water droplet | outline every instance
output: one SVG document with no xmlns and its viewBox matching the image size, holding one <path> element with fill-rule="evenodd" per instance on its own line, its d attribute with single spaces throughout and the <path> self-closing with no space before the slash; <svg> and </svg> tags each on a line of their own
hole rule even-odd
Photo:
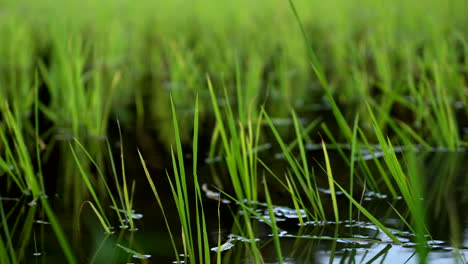
<svg viewBox="0 0 468 264">
<path fill-rule="evenodd" d="M 428 241 L 428 244 L 431 245 L 440 245 L 445 244 L 445 241 L 439 240 L 432 240 Z"/>
<path fill-rule="evenodd" d="M 151 255 L 147 254 L 135 254 L 131 257 L 139 259 L 147 259 L 151 257 Z"/>
<path fill-rule="evenodd" d="M 210 249 L 211 251 L 218 252 L 218 250 L 221 251 L 226 251 L 230 249 L 235 246 L 235 244 L 230 242 L 230 240 L 229 240 L 223 244 L 218 248 L 219 247 L 214 247 Z"/>
</svg>

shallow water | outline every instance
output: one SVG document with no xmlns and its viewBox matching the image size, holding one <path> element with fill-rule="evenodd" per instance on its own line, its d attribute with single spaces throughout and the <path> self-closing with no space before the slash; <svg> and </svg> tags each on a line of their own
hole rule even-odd
<svg viewBox="0 0 468 264">
<path fill-rule="evenodd" d="M 291 208 L 290 200 L 282 188 L 271 181 L 269 185 L 273 201 L 284 201 L 274 208 L 277 223 L 280 230 L 283 263 L 420 263 L 414 243 L 414 236 L 388 204 L 404 213 L 405 205 L 401 198 L 394 199 L 383 193 L 365 191 L 362 196 L 362 204 L 376 217 L 392 230 L 403 244 L 396 244 L 376 226 L 354 210 L 353 219 L 349 220 L 321 222 L 311 221 L 300 227 L 297 212 Z M 78 215 L 72 213 L 71 208 L 63 204 L 62 194 L 59 188 L 48 198 L 54 208 L 79 260 L 86 263 L 169 263 L 176 260 L 161 212 L 141 170 L 138 166 L 129 166 L 128 176 L 136 181 L 133 216 L 137 229 L 133 231 L 120 227 L 114 213 L 122 210 L 113 208 L 106 202 L 106 213 L 114 218 L 110 220 L 114 226 L 112 235 L 105 235 L 96 217 L 89 206 L 82 206 Z M 435 149 L 430 152 L 421 152 L 420 158 L 427 164 L 424 173 L 427 177 L 427 193 L 434 197 L 424 197 L 428 202 L 428 227 L 433 237 L 428 239 L 430 245 L 427 260 L 431 263 L 466 263 L 468 256 L 468 200 L 466 193 L 466 173 L 464 168 L 467 160 L 466 152 L 445 152 Z M 228 181 L 226 168 L 219 162 L 209 161 L 200 170 L 200 176 L 204 182 L 204 204 L 211 247 L 216 250 L 219 230 L 221 230 L 223 263 L 252 263 L 246 248 L 248 242 L 235 224 L 243 212 L 241 207 L 216 192 L 214 179 L 223 183 L 224 192 L 232 193 Z M 6 212 L 10 212 L 9 225 L 14 231 L 13 242 L 18 245 L 17 255 L 26 263 L 55 263 L 64 261 L 64 257 L 51 226 L 42 211 L 40 205 L 31 205 L 29 198 L 18 196 L 1 197 Z M 278 263 L 271 230 L 264 222 L 269 219 L 266 203 L 260 202 L 248 203 L 261 217 L 253 217 L 254 228 L 264 263 Z M 177 239 L 178 249 L 182 251 L 177 211 L 172 209 L 172 199 L 168 185 L 164 185 L 165 171 L 153 167 L 151 174 L 159 182 L 158 187 L 172 231 Z M 258 149 L 275 171 L 282 171 L 287 166 L 281 156 L 275 155 L 275 145 Z M 337 192 L 341 218 L 348 217 L 349 201 Z M 331 211 L 330 193 L 325 184 L 320 189 L 326 212 Z M 347 167 L 334 163 L 334 175 L 346 175 Z M 322 154 L 310 146 L 309 154 L 321 162 Z M 218 200 L 220 196 L 225 202 L 219 205 L 222 222 L 218 222 Z M 127 156 L 128 162 L 133 163 L 137 157 Z M 450 193 L 441 192 L 441 188 L 449 188 Z M 454 247 L 454 241 L 459 241 L 458 247 Z M 330 152 L 333 161 L 333 157 L 338 153 Z M 441 174 L 445 180 L 440 182 Z M 214 261 L 216 253 L 212 252 Z"/>
</svg>

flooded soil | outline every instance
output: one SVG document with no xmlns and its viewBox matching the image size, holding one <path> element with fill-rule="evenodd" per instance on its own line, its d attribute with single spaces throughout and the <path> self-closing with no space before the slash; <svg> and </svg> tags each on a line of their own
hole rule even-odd
<svg viewBox="0 0 468 264">
<path fill-rule="evenodd" d="M 306 221 L 301 227 L 298 213 L 293 207 L 289 193 L 277 182 L 269 180 L 270 193 L 275 204 L 274 211 L 279 232 L 283 263 L 420 263 L 414 234 L 406 226 L 396 211 L 406 214 L 406 206 L 401 197 L 393 198 L 387 194 L 373 192 L 362 188 L 356 192 L 361 204 L 397 236 L 401 243 L 395 243 L 378 227 L 361 214 L 355 207 L 353 213 L 349 215 L 349 201 L 342 193 L 337 192 L 339 212 L 343 220 L 337 223 L 333 221 Z M 126 147 L 125 156 L 127 168 L 128 181 L 133 183 L 133 217 L 136 227 L 135 231 L 121 226 L 114 213 L 118 211 L 124 215 L 125 211 L 112 207 L 110 202 L 104 199 L 105 210 L 111 218 L 113 235 L 106 235 L 95 214 L 87 204 L 80 202 L 78 211 L 64 201 L 65 191 L 51 179 L 49 200 L 81 263 L 177 263 L 162 213 L 152 193 L 134 149 Z M 429 229 L 427 261 L 431 263 L 467 263 L 468 243 L 468 198 L 466 192 L 466 164 L 468 157 L 465 150 L 450 152 L 439 149 L 420 151 L 418 157 L 425 165 L 423 174 L 426 178 L 427 225 Z M 217 188 L 232 194 L 233 190 L 229 183 L 228 171 L 221 158 L 201 159 L 199 172 L 203 193 L 203 204 L 207 221 L 207 232 L 214 262 L 219 241 L 222 248 L 222 263 L 253 263 L 248 248 L 249 240 L 242 229 L 242 214 L 247 213 L 241 206 L 218 192 Z M 48 219 L 44 215 L 40 203 L 33 203 L 30 197 L 10 194 L 1 198 L 15 244 L 19 245 L 17 252 L 18 259 L 25 263 L 57 263 L 65 261 L 63 253 Z M 179 216 L 174 206 L 172 194 L 167 180 L 165 164 L 171 164 L 163 147 L 150 140 L 142 149 L 159 192 L 172 234 L 181 253 L 184 245 L 180 239 Z M 264 263 L 279 263 L 272 238 L 272 230 L 264 221 L 270 218 L 263 194 L 259 194 L 260 200 L 247 203 L 256 213 L 252 218 L 255 235 Z M 280 174 L 287 170 L 287 164 L 275 143 L 265 143 L 258 151 L 258 155 L 276 173 Z M 332 206 L 325 173 L 318 173 L 317 177 L 321 196 L 326 213 L 331 216 Z M 339 153 L 330 151 L 334 172 L 338 181 L 346 185 L 349 172 L 346 164 L 340 164 Z M 309 144 L 307 153 L 315 167 L 323 161 L 323 154 L 315 144 Z M 130 136 L 125 141 L 125 146 L 132 146 L 144 143 L 144 136 L 132 141 Z M 112 145 L 117 157 L 120 145 L 115 140 Z M 191 164 L 191 155 L 186 155 L 187 164 Z M 44 167 L 53 171 L 51 163 Z M 196 197 L 192 190 L 188 197 Z M 3 187 L 2 195 L 9 189 Z M 210 140 L 202 137 L 201 142 Z M 259 169 L 263 175 L 265 170 Z"/>
</svg>

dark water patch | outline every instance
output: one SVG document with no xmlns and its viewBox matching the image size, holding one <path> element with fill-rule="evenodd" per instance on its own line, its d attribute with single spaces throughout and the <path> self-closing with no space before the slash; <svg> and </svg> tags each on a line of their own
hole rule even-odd
<svg viewBox="0 0 468 264">
<path fill-rule="evenodd" d="M 397 236 L 402 243 L 397 245 L 374 224 L 370 222 L 354 208 L 349 220 L 349 202 L 343 193 L 337 192 L 340 221 L 331 221 L 332 211 L 331 191 L 328 185 L 326 175 L 319 166 L 325 162 L 321 145 L 310 142 L 307 146 L 307 156 L 316 174 L 319 193 L 324 205 L 328 221 L 308 220 L 303 227 L 298 222 L 299 215 L 305 218 L 305 208 L 295 209 L 289 193 L 271 177 L 266 177 L 273 201 L 277 205 L 273 207 L 285 263 L 334 263 L 351 262 L 418 263 L 415 237 L 393 208 L 407 218 L 407 206 L 401 196 L 393 197 L 383 187 L 379 192 L 356 182 L 355 198 Z M 68 194 L 54 176 L 68 167 L 56 168 L 52 161 L 43 167 L 50 172 L 47 184 L 51 194 L 48 198 L 79 260 L 84 262 L 107 263 L 171 263 L 175 258 L 163 217 L 142 169 L 136 151 L 127 147 L 124 151 L 128 185 L 135 184 L 135 191 L 132 196 L 133 210 L 130 214 L 122 207 L 113 208 L 105 192 L 99 194 L 112 226 L 112 235 L 106 235 L 95 213 L 88 207 L 81 208 L 83 201 L 92 200 L 88 193 L 83 195 L 76 208 L 65 203 L 64 198 Z M 468 242 L 468 220 L 465 208 L 468 208 L 467 181 L 465 167 L 467 157 L 465 148 L 455 152 L 442 148 L 433 148 L 428 151 L 412 146 L 396 148 L 397 156 L 403 158 L 408 148 L 414 148 L 425 180 L 425 194 L 423 198 L 427 205 L 427 226 L 433 237 L 428 238 L 428 261 L 436 263 L 452 263 L 458 260 L 462 263 L 466 259 Z M 221 231 L 222 256 L 224 260 L 233 259 L 245 263 L 253 262 L 248 250 L 250 239 L 236 225 L 242 212 L 249 214 L 235 201 L 229 200 L 220 190 L 228 194 L 234 193 L 223 155 L 218 155 L 218 162 L 207 162 L 199 157 L 199 176 L 202 189 L 209 241 L 214 260 L 218 244 L 218 237 Z M 18 251 L 25 263 L 40 261 L 51 263 L 61 262 L 64 258 L 60 245 L 56 240 L 50 221 L 43 213 L 40 201 L 32 204 L 30 198 L 8 192 L 8 196 L 0 198 L 7 212 L 9 226 L 17 227 L 12 235 L 14 244 L 20 246 Z M 170 161 L 163 143 L 148 137 L 127 136 L 124 140 L 124 146 L 138 146 L 147 157 L 151 174 L 156 184 L 166 210 L 166 217 L 171 226 L 179 252 L 183 249 L 179 217 L 175 208 L 166 170 L 171 174 Z M 259 201 L 245 203 L 260 216 L 251 216 L 257 242 L 265 263 L 278 263 L 272 239 L 272 230 L 266 222 L 271 221 L 263 191 L 259 191 Z M 278 158 L 279 148 L 272 140 L 259 146 L 254 152 L 278 175 L 283 175 L 289 166 L 282 157 Z M 342 160 L 338 152 L 331 147 L 329 153 L 333 171 L 337 182 L 345 184 L 349 181 L 349 168 Z M 135 220 L 136 230 L 130 230 L 127 224 L 121 227 L 116 214 Z M 120 146 L 114 138 L 111 145 L 114 160 L 119 167 Z M 371 151 L 381 160 L 384 154 L 379 146 L 371 145 Z M 191 175 L 192 156 L 186 156 L 187 175 Z M 59 160 L 64 157 L 66 149 L 59 149 L 53 159 Z M 115 188 L 111 171 L 108 166 L 106 176 L 111 186 Z M 192 184 L 189 179 L 189 197 L 196 197 Z M 371 172 L 377 172 L 370 159 L 363 159 L 369 164 Z M 370 149 L 361 148 L 361 155 L 370 155 Z M 341 145 L 346 154 L 350 154 L 350 146 Z M 266 171 L 259 166 L 259 174 L 267 175 Z M 135 257 L 140 256 L 152 256 L 143 260 Z M 9 189 L 2 185 L 2 195 Z M 96 176 L 96 168 L 90 173 Z M 189 151 L 191 146 L 183 146 Z M 25 237 L 26 231 L 32 235 Z M 218 222 L 218 209 L 221 214 Z"/>
</svg>

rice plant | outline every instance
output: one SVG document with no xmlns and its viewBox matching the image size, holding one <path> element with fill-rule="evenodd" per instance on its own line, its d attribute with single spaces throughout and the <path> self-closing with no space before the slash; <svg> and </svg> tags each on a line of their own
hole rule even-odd
<svg viewBox="0 0 468 264">
<path fill-rule="evenodd" d="M 187 1 L 68 1 L 65 9 L 59 2 L 50 0 L 26 1 L 4 0 L 0 9 L 0 173 L 0 263 L 33 262 L 29 250 L 59 252 L 66 262 L 131 261 L 132 256 L 145 257 L 150 250 L 143 241 L 133 218 L 133 209 L 145 206 L 140 178 L 150 187 L 160 209 L 146 215 L 157 218 L 162 213 L 176 261 L 195 263 L 264 263 L 271 257 L 280 262 L 310 262 L 321 253 L 328 262 L 383 261 L 402 245 L 415 247 L 419 262 L 430 262 L 435 242 L 439 236 L 444 242 L 443 249 L 453 251 L 453 261 L 466 262 L 463 241 L 464 208 L 468 200 L 463 164 L 468 143 L 467 37 L 466 0 L 429 0 L 422 6 L 418 0 L 397 0 L 385 3 L 363 0 L 351 3 L 344 0 L 271 0 L 219 2 L 211 0 Z M 377 230 L 386 240 L 372 239 L 373 246 L 361 245 L 360 249 L 379 249 L 364 256 L 343 237 L 343 226 L 364 223 Z M 279 204 L 287 205 L 299 230 L 285 239 L 281 214 L 275 214 Z M 73 232 L 90 208 L 99 231 Z M 51 224 L 37 230 L 33 220 L 37 216 Z M 111 227 L 116 217 L 124 229 L 114 236 Z M 218 199 L 218 208 L 208 209 L 210 199 Z M 49 233 L 58 239 L 58 244 L 46 243 Z M 383 206 L 372 208 L 371 199 L 379 199 Z M 451 230 L 442 234 L 436 227 L 443 224 Z M 270 237 L 258 240 L 262 230 L 268 230 Z M 6 200 L 11 198 L 22 200 L 13 206 Z M 124 149 L 139 149 L 134 155 L 125 153 Z M 120 151 L 114 155 L 113 144 L 120 144 Z M 411 244 L 401 237 L 408 230 Z M 79 247 L 89 240 L 95 242 L 88 247 Z M 169 201 L 163 200 L 165 189 L 169 194 Z M 227 208 L 232 211 L 232 218 L 225 215 Z M 234 232 L 245 240 L 235 240 Z M 226 228 L 234 233 L 225 236 Z M 220 202 L 231 201 L 229 206 Z"/>
</svg>

